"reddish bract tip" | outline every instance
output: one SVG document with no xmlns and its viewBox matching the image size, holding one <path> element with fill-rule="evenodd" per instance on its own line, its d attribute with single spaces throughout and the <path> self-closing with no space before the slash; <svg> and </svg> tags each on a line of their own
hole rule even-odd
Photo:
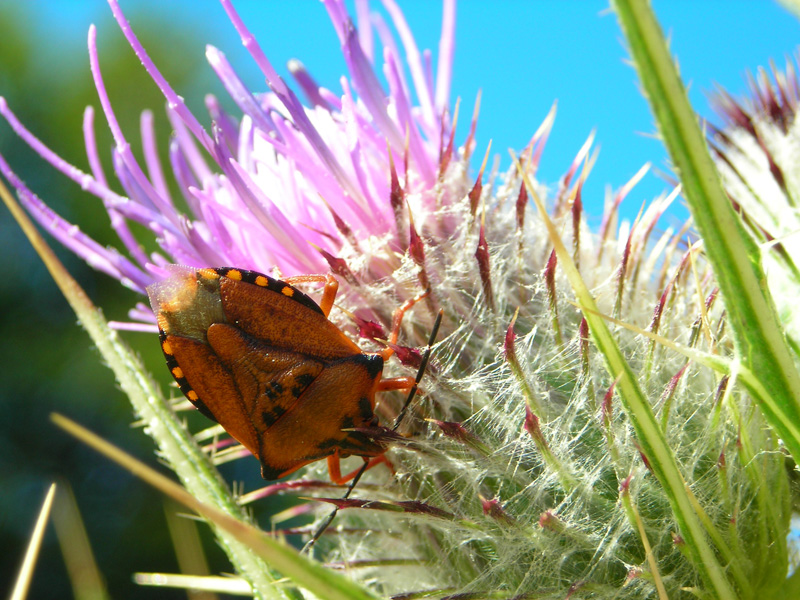
<svg viewBox="0 0 800 600">
<path fill-rule="evenodd" d="M 526 406 L 526 411 L 524 423 L 524 428 L 534 440 L 538 444 L 547 446 L 539 425 L 539 419 L 530 409 L 530 407 Z"/>
<path fill-rule="evenodd" d="M 550 531 L 559 532 L 563 530 L 563 524 L 556 514 L 553 511 L 549 510 L 541 514 L 538 522 L 539 526 Z"/>
<path fill-rule="evenodd" d="M 495 307 L 490 270 L 490 258 L 488 248 L 488 243 L 485 236 L 484 224 L 482 219 L 480 227 L 479 240 L 475 254 L 483 287 L 485 301 L 493 312 Z"/>
<path fill-rule="evenodd" d="M 359 328 L 359 333 L 360 337 L 376 341 L 386 339 L 387 335 L 382 325 L 374 321 L 363 319 L 354 314 L 354 319 Z"/>
<path fill-rule="evenodd" d="M 483 514 L 490 517 L 495 520 L 503 522 L 507 524 L 513 522 L 513 519 L 506 513 L 501 504 L 497 499 L 490 499 L 480 498 L 481 502 Z"/>
<path fill-rule="evenodd" d="M 429 419 L 429 421 L 435 424 L 441 430 L 442 434 L 449 438 L 453 439 L 460 442 L 467 442 L 473 440 L 475 436 L 464 427 L 461 423 L 441 421 L 434 419 Z"/>
<path fill-rule="evenodd" d="M 387 346 L 393 350 L 397 359 L 405 366 L 409 366 L 418 369 L 421 364 L 421 352 L 416 348 L 387 343 Z"/>
<path fill-rule="evenodd" d="M 515 346 L 516 334 L 514 329 L 517 317 L 519 313 L 519 309 L 517 309 L 506 331 L 504 343 L 504 352 L 506 359 L 510 363 L 515 367 L 518 367 L 518 363 L 516 355 Z"/>
<path fill-rule="evenodd" d="M 317 248 L 318 252 L 321 254 L 328 264 L 332 273 L 341 277 L 351 285 L 358 286 L 359 282 L 349 267 L 346 261 L 342 258 L 333 256 L 333 255 L 321 248 Z"/>
<path fill-rule="evenodd" d="M 644 453 L 637 441 L 634 444 L 639 452 L 641 458 L 647 469 L 652 472 L 652 468 L 648 458 Z"/>
<path fill-rule="evenodd" d="M 525 211 L 528 201 L 528 197 L 527 190 L 523 181 L 520 187 L 520 189 L 516 203 L 516 212 L 517 226 L 518 230 L 522 230 L 524 227 Z"/>
</svg>

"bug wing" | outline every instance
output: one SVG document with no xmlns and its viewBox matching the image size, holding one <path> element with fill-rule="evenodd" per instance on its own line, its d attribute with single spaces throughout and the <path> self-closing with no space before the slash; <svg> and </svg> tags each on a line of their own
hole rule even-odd
<svg viewBox="0 0 800 600">
<path fill-rule="evenodd" d="M 283 292 L 260 287 L 254 284 L 223 277 L 220 280 L 220 296 L 227 321 L 235 324 L 249 335 L 262 341 L 270 346 L 325 360 L 339 359 L 361 353 L 360 348 L 356 345 L 320 312 L 311 309 L 291 297 L 297 290 L 285 283 L 275 281 L 276 285 L 282 286 Z"/>
<path fill-rule="evenodd" d="M 169 362 L 174 364 L 180 370 L 181 378 L 176 377 L 174 368 L 172 371 L 185 395 L 201 412 L 217 421 L 229 433 L 252 453 L 257 454 L 259 445 L 257 432 L 243 410 L 243 404 L 237 387 L 229 371 L 208 344 L 187 337 L 166 335 L 165 340 Z"/>
<path fill-rule="evenodd" d="M 209 344 L 231 375 L 236 386 L 244 409 L 260 438 L 286 413 L 292 409 L 304 392 L 323 370 L 324 364 L 297 353 L 277 350 L 248 335 L 236 327 L 219 323 L 211 326 L 207 334 Z"/>
<path fill-rule="evenodd" d="M 322 371 L 324 365 L 295 353 L 274 350 L 230 325 L 218 323 L 209 326 L 206 344 L 190 338 L 175 336 L 166 337 L 174 359 L 182 369 L 189 387 L 195 393 L 194 404 L 204 408 L 237 440 L 260 459 L 261 440 L 268 430 L 281 416 L 292 408 L 304 391 Z"/>
<path fill-rule="evenodd" d="M 349 430 L 357 428 L 374 426 L 374 397 L 383 362 L 379 356 L 362 354 L 328 364 L 301 396 L 297 404 L 270 428 L 269 434 L 261 439 L 262 445 L 259 455 L 262 462 L 262 474 L 265 479 L 275 479 L 287 474 L 306 464 L 331 455 L 338 451 L 342 455 L 377 456 L 386 450 L 363 433 Z"/>
</svg>

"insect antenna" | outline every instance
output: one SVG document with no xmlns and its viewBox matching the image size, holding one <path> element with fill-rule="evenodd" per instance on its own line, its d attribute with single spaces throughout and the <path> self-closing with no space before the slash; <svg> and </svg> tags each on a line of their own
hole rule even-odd
<svg viewBox="0 0 800 600">
<path fill-rule="evenodd" d="M 440 309 L 435 320 L 430 336 L 413 384 L 403 406 L 398 414 L 392 427 L 392 432 L 397 430 L 417 392 L 419 384 L 425 372 L 432 351 L 432 347 L 436 339 L 443 315 L 444 310 Z M 309 553 L 316 542 L 332 523 L 338 513 L 339 506 L 335 506 L 329 515 L 318 527 L 311 538 L 302 548 L 301 553 Z M 349 498 L 355 487 L 367 468 L 369 463 L 365 461 L 363 465 L 356 473 L 341 499 L 345 500 Z"/>
<path fill-rule="evenodd" d="M 435 320 L 432 330 L 415 379 L 415 382 L 410 390 L 405 402 L 403 406 L 398 414 L 392 427 L 392 431 L 396 431 L 404 418 L 408 408 L 416 394 L 420 382 L 426 369 L 432 350 L 432 346 L 436 339 L 443 315 L 443 309 L 440 309 Z"/>
</svg>

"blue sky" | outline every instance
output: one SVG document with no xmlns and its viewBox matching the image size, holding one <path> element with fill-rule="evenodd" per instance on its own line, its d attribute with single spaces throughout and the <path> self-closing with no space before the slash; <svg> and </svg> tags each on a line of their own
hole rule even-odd
<svg viewBox="0 0 800 600">
<path fill-rule="evenodd" d="M 507 148 L 519 149 L 527 143 L 554 101 L 558 100 L 558 116 L 542 162 L 540 177 L 554 186 L 590 132 L 595 128 L 601 152 L 583 197 L 590 215 L 599 216 L 606 187 L 621 187 L 647 160 L 662 171 L 668 168 L 662 145 L 650 135 L 655 130 L 646 101 L 639 92 L 635 71 L 626 63 L 627 55 L 616 20 L 605 1 L 506 0 L 492 3 L 475 0 L 463 0 L 458 4 L 453 96 L 459 95 L 469 115 L 478 88 L 483 92 L 477 139 L 480 156 L 491 137 L 504 169 L 509 164 Z M 772 57 L 780 65 L 795 52 L 800 38 L 799 22 L 777 3 L 764 0 L 653 0 L 655 11 L 669 37 L 685 81 L 690 83 L 690 99 L 701 116 L 712 117 L 706 94 L 718 83 L 736 95 L 745 93 L 744 71 L 766 65 Z M 299 58 L 322 85 L 336 90 L 345 65 L 322 3 L 317 0 L 241 0 L 234 3 L 276 67 L 284 72 L 287 59 Z M 179 27 L 197 29 L 196 50 L 202 56 L 206 42 L 220 47 L 254 89 L 261 89 L 263 80 L 241 45 L 217 1 L 211 0 L 121 0 L 136 29 L 136 13 L 164 13 Z M 54 41 L 53 47 L 85 46 L 85 34 L 90 22 L 98 24 L 100 37 L 118 35 L 104 0 L 43 0 L 27 5 L 35 13 L 45 39 Z M 434 0 L 398 0 L 421 48 L 438 49 L 441 6 Z M 642 203 L 667 190 L 667 184 L 652 172 L 632 193 L 623 208 L 623 214 L 634 217 Z M 678 207 L 673 218 L 686 214 Z M 201 92 L 183 89 L 184 94 Z"/>
</svg>

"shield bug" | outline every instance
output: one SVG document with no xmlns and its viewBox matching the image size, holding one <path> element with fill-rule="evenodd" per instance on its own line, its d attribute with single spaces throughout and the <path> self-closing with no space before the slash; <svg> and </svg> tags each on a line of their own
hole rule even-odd
<svg viewBox="0 0 800 600">
<path fill-rule="evenodd" d="M 357 472 L 342 476 L 338 459 L 355 454 L 375 464 L 384 460 L 385 448 L 368 434 L 370 429 L 380 431 L 374 411 L 376 392 L 409 389 L 416 383 L 413 377 L 382 378 L 384 363 L 393 353 L 404 312 L 425 294 L 407 302 L 396 311 L 388 346 L 379 352 L 364 352 L 328 319 L 339 287 L 333 275 L 307 275 L 278 280 L 253 271 L 230 268 L 196 269 L 172 265 L 169 277 L 146 288 L 158 323 L 161 345 L 167 364 L 182 392 L 203 414 L 219 423 L 226 431 L 260 460 L 263 479 L 278 479 L 310 463 L 327 457 L 332 482 L 345 483 Z M 320 304 L 295 287 L 296 283 L 325 283 Z"/>
</svg>

